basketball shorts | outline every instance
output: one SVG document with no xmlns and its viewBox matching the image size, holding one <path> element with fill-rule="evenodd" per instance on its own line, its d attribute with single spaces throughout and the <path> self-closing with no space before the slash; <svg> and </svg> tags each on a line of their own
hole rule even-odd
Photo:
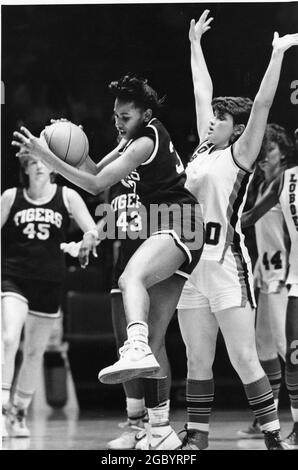
<svg viewBox="0 0 298 470">
<path fill-rule="evenodd" d="M 235 254 L 228 250 L 223 263 L 219 263 L 218 261 L 201 259 L 199 263 L 186 283 L 182 292 L 177 308 L 182 309 L 208 308 L 214 313 L 225 309 L 237 307 L 244 307 L 248 301 L 254 309 L 256 305 L 253 288 L 253 278 L 250 263 L 249 265 L 243 260 L 241 255 Z"/>
<path fill-rule="evenodd" d="M 1 297 L 16 297 L 28 304 L 28 313 L 40 317 L 56 318 L 60 316 L 59 306 L 60 306 L 62 294 L 62 283 L 49 281 L 37 280 L 14 277 L 6 275 L 2 275 L 2 288 Z"/>
<path fill-rule="evenodd" d="M 186 259 L 179 269 L 176 273 L 188 279 L 199 261 L 202 253 L 205 237 L 204 224 L 200 204 L 184 205 L 172 204 L 169 220 L 161 214 L 158 230 L 154 231 L 151 235 L 171 235 L 177 247 L 185 253 Z"/>
</svg>

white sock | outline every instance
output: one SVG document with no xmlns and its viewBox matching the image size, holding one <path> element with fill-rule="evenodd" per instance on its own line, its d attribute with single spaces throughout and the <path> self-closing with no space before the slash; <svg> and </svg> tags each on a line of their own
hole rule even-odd
<svg viewBox="0 0 298 470">
<path fill-rule="evenodd" d="M 153 408 L 148 408 L 149 424 L 154 427 L 155 426 L 163 426 L 161 427 L 169 426 L 169 416 L 170 400 L 167 400 L 167 401 Z"/>
<path fill-rule="evenodd" d="M 135 340 L 148 344 L 148 327 L 147 323 L 146 323 L 142 321 L 138 322 L 132 322 L 128 324 L 127 329 L 128 340 L 132 339 Z"/>
<path fill-rule="evenodd" d="M 6 384 L 2 384 L 2 392 L 1 396 L 2 406 L 4 406 L 8 404 L 10 400 L 10 395 L 11 385 Z"/>
<path fill-rule="evenodd" d="M 291 407 L 291 411 L 292 417 L 294 422 L 298 422 L 298 408 L 295 408 Z"/>
<path fill-rule="evenodd" d="M 24 392 L 18 389 L 17 389 L 14 395 L 13 400 L 13 405 L 20 409 L 24 409 L 26 410 L 29 406 L 31 402 L 33 394 L 33 392 Z"/>
<path fill-rule="evenodd" d="M 136 420 L 141 419 L 145 416 L 146 412 L 145 403 L 144 398 L 140 399 L 130 398 L 126 397 L 126 408 L 129 421 L 130 420 Z"/>
</svg>

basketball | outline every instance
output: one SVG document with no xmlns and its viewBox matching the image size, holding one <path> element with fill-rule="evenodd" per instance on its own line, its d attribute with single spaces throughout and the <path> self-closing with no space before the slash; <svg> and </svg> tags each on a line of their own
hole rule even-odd
<svg viewBox="0 0 298 470">
<path fill-rule="evenodd" d="M 87 136 L 81 128 L 69 121 L 59 121 L 46 127 L 43 135 L 51 151 L 58 157 L 65 162 L 76 167 L 80 166 L 85 160 L 89 152 L 89 144 Z"/>
</svg>

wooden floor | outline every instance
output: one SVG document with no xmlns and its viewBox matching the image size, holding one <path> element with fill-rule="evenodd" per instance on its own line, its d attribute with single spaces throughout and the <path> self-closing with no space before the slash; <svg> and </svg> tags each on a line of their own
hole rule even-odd
<svg viewBox="0 0 298 470">
<path fill-rule="evenodd" d="M 31 431 L 31 438 L 9 438 L 2 441 L 3 450 L 105 450 L 107 442 L 119 435 L 121 431 L 118 427 L 118 423 L 125 420 L 125 414 L 118 411 L 77 412 L 52 410 L 43 412 L 31 413 L 28 419 L 28 425 Z M 215 411 L 211 420 L 210 443 L 210 450 L 265 450 L 263 440 L 258 439 L 250 440 L 237 438 L 237 430 L 246 428 L 251 423 L 251 413 L 244 411 L 228 410 L 230 411 Z M 183 429 L 185 418 L 185 410 L 181 409 L 171 412 L 172 426 L 177 432 Z M 290 413 L 286 411 L 280 411 L 280 418 L 283 436 L 287 436 L 292 428 Z"/>
</svg>

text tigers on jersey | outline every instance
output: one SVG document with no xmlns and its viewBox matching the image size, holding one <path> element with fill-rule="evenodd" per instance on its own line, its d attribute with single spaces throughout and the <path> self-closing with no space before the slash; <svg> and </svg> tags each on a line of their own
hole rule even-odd
<svg viewBox="0 0 298 470">
<path fill-rule="evenodd" d="M 30 222 L 42 222 L 49 223 L 56 226 L 57 228 L 61 228 L 63 219 L 62 213 L 55 211 L 51 209 L 43 208 L 30 208 L 28 209 L 24 209 L 19 211 L 15 214 L 13 219 L 16 226 Z"/>
</svg>

